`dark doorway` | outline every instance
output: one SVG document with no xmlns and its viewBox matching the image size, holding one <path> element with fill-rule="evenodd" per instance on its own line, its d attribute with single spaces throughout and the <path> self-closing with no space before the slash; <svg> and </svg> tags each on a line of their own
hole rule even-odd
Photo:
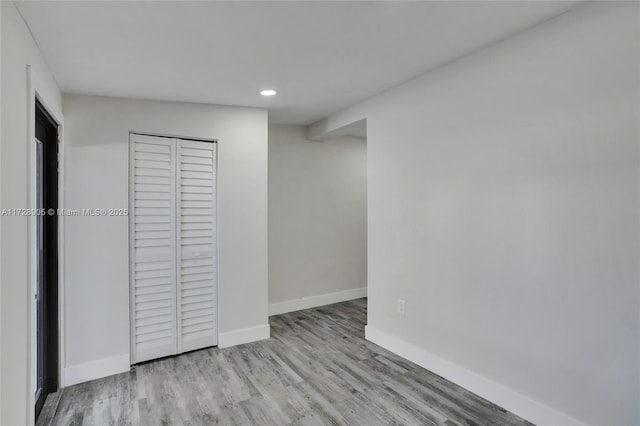
<svg viewBox="0 0 640 426">
<path fill-rule="evenodd" d="M 36 101 L 35 118 L 36 186 L 36 207 L 38 211 L 36 226 L 36 287 L 35 291 L 36 309 L 36 317 L 35 414 L 37 419 L 48 394 L 57 391 L 58 387 L 58 226 L 57 212 L 58 204 L 58 126 L 40 103 Z"/>
</svg>

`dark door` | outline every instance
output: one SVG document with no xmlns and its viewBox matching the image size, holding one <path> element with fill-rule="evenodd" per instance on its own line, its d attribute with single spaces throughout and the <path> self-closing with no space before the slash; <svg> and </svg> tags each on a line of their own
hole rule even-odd
<svg viewBox="0 0 640 426">
<path fill-rule="evenodd" d="M 36 301 L 36 356 L 35 411 L 37 419 L 48 394 L 58 389 L 58 224 L 57 216 L 58 200 L 58 128 L 56 123 L 47 113 L 40 103 L 36 102 L 35 120 L 36 182 L 36 206 L 42 214 L 37 216 L 36 229 L 37 248 L 36 253 L 36 264 L 37 268 L 35 293 Z"/>
</svg>

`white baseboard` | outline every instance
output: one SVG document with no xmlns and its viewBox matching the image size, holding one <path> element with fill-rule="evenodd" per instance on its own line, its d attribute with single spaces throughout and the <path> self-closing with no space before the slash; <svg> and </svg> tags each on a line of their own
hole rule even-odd
<svg viewBox="0 0 640 426">
<path fill-rule="evenodd" d="M 63 386 L 68 386 L 125 372 L 130 370 L 130 356 L 128 353 L 122 355 L 105 358 L 80 364 L 67 366 L 64 370 L 64 381 Z"/>
<path fill-rule="evenodd" d="M 271 316 L 326 305 L 355 299 L 365 297 L 367 296 L 367 287 L 360 287 L 362 288 L 353 289 L 297 299 L 274 303 L 269 305 L 269 315 Z"/>
<path fill-rule="evenodd" d="M 440 376 L 470 391 L 539 426 L 549 425 L 558 426 L 583 426 L 581 422 L 565 414 L 516 392 L 510 389 L 427 351 L 410 344 L 368 325 L 365 328 L 365 338 L 370 341 L 398 355 L 403 357 Z"/>
<path fill-rule="evenodd" d="M 221 333 L 219 334 L 218 345 L 219 348 L 225 348 L 238 345 L 266 339 L 270 337 L 270 327 L 268 323 L 263 325 Z"/>
<path fill-rule="evenodd" d="M 124 355 L 110 357 L 75 365 L 67 366 L 64 370 L 64 381 L 63 386 L 69 386 L 125 372 L 130 370 L 130 354 L 122 354 Z M 260 326 L 252 327 L 219 334 L 219 338 L 218 347 L 223 348 L 265 339 L 270 337 L 270 326 L 266 324 Z"/>
</svg>

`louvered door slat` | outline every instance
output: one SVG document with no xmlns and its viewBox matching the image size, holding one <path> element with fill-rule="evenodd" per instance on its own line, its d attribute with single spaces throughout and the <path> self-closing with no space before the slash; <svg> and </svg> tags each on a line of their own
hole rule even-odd
<svg viewBox="0 0 640 426">
<path fill-rule="evenodd" d="M 179 310 L 178 327 L 180 339 L 179 346 L 181 352 L 217 344 L 217 317 L 214 313 L 217 306 L 217 259 L 215 235 L 213 231 L 216 227 L 215 204 L 215 182 L 216 144 L 196 141 L 177 141 L 177 180 L 178 246 L 178 280 Z M 199 318 L 195 324 L 193 318 Z"/>
</svg>

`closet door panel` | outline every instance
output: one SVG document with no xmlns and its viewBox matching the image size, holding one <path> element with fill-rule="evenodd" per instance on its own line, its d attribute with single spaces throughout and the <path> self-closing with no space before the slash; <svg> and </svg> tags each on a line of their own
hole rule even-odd
<svg viewBox="0 0 640 426">
<path fill-rule="evenodd" d="M 178 318 L 179 350 L 183 352 L 217 344 L 217 257 L 215 232 L 216 228 L 215 175 L 216 153 L 216 144 L 212 143 L 179 140 L 177 144 L 177 199 L 178 231 L 177 235 L 178 265 L 178 281 L 179 309 Z"/>
<path fill-rule="evenodd" d="M 131 207 L 130 228 L 131 272 L 132 277 L 131 296 L 131 323 L 132 362 L 136 363 L 177 353 L 176 300 L 176 282 L 175 208 L 175 148 L 170 139 L 138 135 L 131 135 L 131 178 L 130 205 Z"/>
</svg>

